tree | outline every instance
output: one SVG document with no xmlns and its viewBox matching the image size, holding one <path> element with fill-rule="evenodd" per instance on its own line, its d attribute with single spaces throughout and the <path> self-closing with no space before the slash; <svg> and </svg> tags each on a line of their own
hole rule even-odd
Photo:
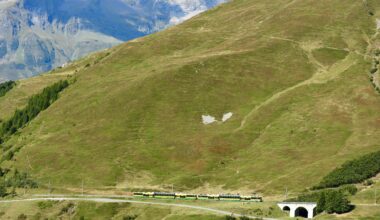
<svg viewBox="0 0 380 220">
<path fill-rule="evenodd" d="M 352 206 L 351 206 L 349 201 L 346 197 L 343 192 L 335 190 L 329 190 L 331 191 L 327 191 L 325 197 L 325 208 L 326 212 L 330 214 L 333 213 L 337 213 L 339 214 L 348 212 L 352 210 Z"/>
</svg>

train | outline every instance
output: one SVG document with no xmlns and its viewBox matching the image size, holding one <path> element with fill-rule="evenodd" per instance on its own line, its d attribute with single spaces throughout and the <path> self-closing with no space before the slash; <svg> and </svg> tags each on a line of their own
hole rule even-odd
<svg viewBox="0 0 380 220">
<path fill-rule="evenodd" d="M 191 194 L 185 193 L 163 192 L 135 192 L 134 191 L 133 196 L 137 197 L 150 198 L 160 198 L 181 199 L 187 199 L 202 200 L 200 199 L 207 200 L 225 200 L 244 201 L 263 202 L 263 198 L 260 196 L 254 195 L 246 196 L 238 194 Z"/>
</svg>

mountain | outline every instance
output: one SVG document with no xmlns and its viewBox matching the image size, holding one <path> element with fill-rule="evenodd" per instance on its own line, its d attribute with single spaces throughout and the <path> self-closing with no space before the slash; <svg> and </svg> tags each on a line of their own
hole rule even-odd
<svg viewBox="0 0 380 220">
<path fill-rule="evenodd" d="M 222 0 L 199 0 L 195 1 L 181 0 L 83 0 L 66 0 L 62 1 L 50 0 L 0 0 L 0 81 L 29 77 L 65 64 L 92 52 L 111 47 L 125 41 L 146 35 L 163 29 L 171 25 L 177 24 L 207 9 L 223 2 Z"/>
<path fill-rule="evenodd" d="M 82 185 L 89 194 L 104 193 L 115 194 L 127 191 L 170 191 L 208 193 L 232 192 L 246 194 L 257 192 L 264 195 L 264 200 L 282 200 L 286 189 L 289 195 L 296 195 L 318 184 L 329 173 L 346 162 L 379 150 L 380 122 L 380 85 L 379 81 L 380 39 L 378 21 L 380 17 L 380 2 L 373 0 L 363 1 L 315 0 L 234 0 L 168 29 L 124 43 L 110 49 L 96 53 L 40 76 L 17 81 L 15 86 L 0 99 L 1 130 L 11 131 L 2 144 L 1 171 L 8 172 L 0 178 L 7 180 L 15 173 L 24 173 L 39 184 L 36 194 L 47 193 L 53 188 L 55 193 L 81 192 Z M 376 219 L 380 214 L 379 210 L 365 205 L 373 202 L 376 189 L 380 189 L 379 177 L 370 187 L 358 183 L 359 193 L 351 199 L 359 204 L 352 213 L 340 216 L 323 214 L 321 219 Z M 54 97 L 56 101 L 36 102 L 35 95 L 62 79 L 67 79 L 71 84 L 57 96 L 41 95 L 37 97 Z M 37 103 L 46 107 L 36 118 L 27 118 L 18 110 Z M 268 208 L 264 215 L 277 217 L 273 202 L 269 201 L 249 210 Z M 18 128 L 7 126 L 13 117 Z M 238 207 L 231 209 L 235 212 L 241 208 L 241 202 Z M 57 205 L 58 212 L 63 208 Z"/>
</svg>

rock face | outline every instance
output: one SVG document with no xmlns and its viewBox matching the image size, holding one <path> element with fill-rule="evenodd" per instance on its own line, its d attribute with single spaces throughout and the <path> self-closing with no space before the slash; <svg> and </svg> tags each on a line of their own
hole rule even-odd
<svg viewBox="0 0 380 220">
<path fill-rule="evenodd" d="M 125 41 L 146 35 L 163 29 L 171 25 L 176 24 L 224 1 L 225 0 L 0 0 L 0 81 L 29 77 L 61 65 L 81 57 L 89 53 L 111 47 Z"/>
</svg>

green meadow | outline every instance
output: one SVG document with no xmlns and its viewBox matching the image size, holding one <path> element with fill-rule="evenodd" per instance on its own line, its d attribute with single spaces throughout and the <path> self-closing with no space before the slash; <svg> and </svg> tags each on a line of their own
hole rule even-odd
<svg viewBox="0 0 380 220">
<path fill-rule="evenodd" d="M 25 106 L 29 97 L 61 79 L 71 78 L 74 82 L 61 94 L 59 99 L 3 144 L 8 149 L 20 149 L 13 159 L 2 163 L 2 167 L 25 171 L 44 188 L 49 184 L 57 188 L 78 191 L 84 181 L 86 189 L 101 190 L 134 190 L 139 189 L 170 190 L 173 184 L 176 191 L 215 193 L 224 192 L 259 193 L 265 196 L 282 196 L 286 188 L 295 195 L 319 183 L 325 175 L 346 161 L 380 149 L 378 138 L 380 134 L 380 96 L 368 80 L 374 52 L 380 45 L 376 25 L 376 18 L 380 18 L 380 3 L 374 0 L 362 1 L 314 0 L 233 0 L 176 26 L 155 34 L 128 42 L 112 49 L 89 56 L 66 67 L 32 78 L 18 81 L 15 87 L 0 99 L 0 119 L 6 120 L 17 110 Z M 366 218 L 366 211 L 372 216 L 380 215 L 379 208 L 357 207 L 348 219 Z M 97 204 L 79 204 L 77 213 L 86 213 L 89 208 L 98 210 L 109 209 Z M 132 208 L 115 205 L 113 216 L 120 216 Z M 219 121 L 208 125 L 202 123 L 202 115 L 212 115 Z M 366 194 L 370 189 L 359 192 L 354 201 L 368 202 Z M 223 115 L 230 112 L 234 114 L 229 120 L 221 122 Z M 158 208 L 155 212 L 167 217 L 168 210 Z M 203 219 L 186 213 L 186 219 Z M 151 213 L 149 207 L 140 212 Z M 207 215 L 204 219 L 220 219 Z M 29 204 L 34 211 L 36 204 Z M 333 218 L 321 215 L 321 219 Z"/>
</svg>

